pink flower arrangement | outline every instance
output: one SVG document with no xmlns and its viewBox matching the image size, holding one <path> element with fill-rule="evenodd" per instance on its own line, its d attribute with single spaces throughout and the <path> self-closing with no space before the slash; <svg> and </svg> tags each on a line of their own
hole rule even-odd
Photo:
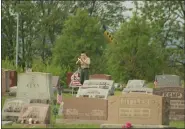
<svg viewBox="0 0 185 129">
<path fill-rule="evenodd" d="M 122 126 L 122 129 L 129 129 L 133 126 L 132 125 L 130 122 L 126 122 L 126 124 Z"/>
</svg>

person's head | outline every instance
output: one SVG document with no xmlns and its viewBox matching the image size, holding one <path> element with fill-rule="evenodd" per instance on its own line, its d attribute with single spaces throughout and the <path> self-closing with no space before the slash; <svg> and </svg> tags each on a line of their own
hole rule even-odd
<svg viewBox="0 0 185 129">
<path fill-rule="evenodd" d="M 87 56 L 85 51 L 82 51 L 81 54 L 81 58 L 86 58 Z"/>
</svg>

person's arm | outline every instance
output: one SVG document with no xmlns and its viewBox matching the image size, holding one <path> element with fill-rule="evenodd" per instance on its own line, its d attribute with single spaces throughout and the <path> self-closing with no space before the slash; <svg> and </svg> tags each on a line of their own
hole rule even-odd
<svg viewBox="0 0 185 129">
<path fill-rule="evenodd" d="M 80 60 L 82 59 L 77 58 L 79 59 L 76 61 L 76 65 L 77 64 L 82 61 Z"/>
</svg>

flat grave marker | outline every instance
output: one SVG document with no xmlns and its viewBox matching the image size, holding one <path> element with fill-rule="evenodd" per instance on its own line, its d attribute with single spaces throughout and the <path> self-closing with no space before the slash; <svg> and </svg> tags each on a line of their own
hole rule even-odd
<svg viewBox="0 0 185 129">
<path fill-rule="evenodd" d="M 169 114 L 170 120 L 185 120 L 185 88 L 175 87 L 164 87 L 162 88 L 154 88 L 153 94 L 163 96 L 163 97 L 167 97 L 169 99 L 170 103 L 170 116 Z"/>
<path fill-rule="evenodd" d="M 128 121 L 132 123 L 133 124 L 137 124 L 156 125 L 169 125 L 169 115 L 168 117 L 169 112 L 168 107 L 169 109 L 169 104 L 167 100 L 163 97 L 155 95 L 148 94 L 132 93 L 128 93 L 130 94 L 125 93 L 120 96 L 113 96 L 109 97 L 108 110 L 108 123 L 113 124 L 122 124 L 128 122 Z"/>
<path fill-rule="evenodd" d="M 108 110 L 108 100 L 101 99 L 87 98 L 78 98 L 74 97 L 72 98 L 65 98 L 64 101 L 64 108 L 63 113 L 64 115 L 64 119 L 68 119 L 83 120 L 107 120 Z"/>
<path fill-rule="evenodd" d="M 16 121 L 18 118 L 20 114 L 21 110 L 25 104 L 29 104 L 30 102 L 30 100 L 29 99 L 17 98 L 13 98 L 9 99 L 6 99 L 6 100 L 4 104 L 2 112 L 2 116 L 3 120 L 7 120 Z"/>
<path fill-rule="evenodd" d="M 35 104 L 30 104 L 24 105 L 24 106 L 21 111 L 20 114 L 20 118 L 19 116 L 18 122 L 23 123 L 28 123 L 30 118 L 32 118 L 32 122 L 35 124 L 49 124 L 50 118 L 50 106 L 47 104 L 39 104 L 33 103 Z"/>
</svg>

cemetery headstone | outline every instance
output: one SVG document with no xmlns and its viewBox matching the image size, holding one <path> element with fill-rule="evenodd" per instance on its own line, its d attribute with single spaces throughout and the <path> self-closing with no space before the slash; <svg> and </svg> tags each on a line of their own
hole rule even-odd
<svg viewBox="0 0 185 129">
<path fill-rule="evenodd" d="M 25 104 L 29 104 L 30 102 L 30 100 L 29 99 L 17 98 L 13 98 L 9 99 L 6 99 L 6 100 L 4 104 L 2 112 L 2 116 L 3 120 L 16 121 L 18 118 L 20 114 L 21 109 L 22 109 Z"/>
<path fill-rule="evenodd" d="M 108 123 L 113 124 L 122 124 L 128 122 L 128 121 L 133 124 L 138 124 L 157 125 L 169 125 L 169 115 L 168 117 L 169 112 L 168 107 L 169 109 L 169 104 L 167 100 L 163 97 L 161 96 L 148 94 L 130 93 L 129 94 L 125 93 L 120 96 L 111 96 L 108 101 L 109 101 L 108 106 Z"/>
<path fill-rule="evenodd" d="M 167 97 L 169 99 L 170 103 L 170 115 L 169 113 L 170 120 L 185 120 L 185 88 L 175 87 L 165 87 L 161 88 L 154 88 L 153 94 L 163 96 L 163 97 Z"/>
<path fill-rule="evenodd" d="M 49 73 L 31 72 L 27 72 L 29 73 L 23 73 L 19 74 L 18 80 L 17 93 L 16 97 L 21 98 L 27 98 L 32 100 L 33 99 L 38 100 L 36 99 L 45 100 L 49 100 L 53 99 L 54 93 L 53 95 L 52 84 L 52 75 Z"/>
<path fill-rule="evenodd" d="M 145 85 L 145 80 L 129 80 L 127 84 L 126 88 L 123 89 L 122 93 L 138 92 L 141 93 L 152 93 L 153 91 L 153 89 L 151 88 L 147 88 Z"/>
<path fill-rule="evenodd" d="M 9 71 L 5 69 L 2 69 L 2 74 L 1 72 L 2 78 L 2 93 L 8 92 L 10 87 L 10 86 L 9 82 L 10 84 L 9 77 Z"/>
<path fill-rule="evenodd" d="M 114 89 L 115 91 L 114 85 L 114 81 L 112 80 L 85 80 L 83 86 L 81 87 L 85 89 L 86 88 L 95 88 L 108 89 L 109 90 L 109 94 L 112 95 L 114 95 Z"/>
<path fill-rule="evenodd" d="M 73 72 L 68 72 L 67 75 L 67 81 L 66 79 L 67 86 L 69 86 L 71 82 L 71 77 L 73 74 Z"/>
<path fill-rule="evenodd" d="M 181 80 L 180 76 L 174 75 L 156 75 L 155 79 L 157 82 L 157 87 L 181 87 Z"/>
<path fill-rule="evenodd" d="M 128 93 L 132 92 L 145 93 L 151 93 L 152 95 L 153 91 L 153 88 L 124 88 L 122 93 Z"/>
<path fill-rule="evenodd" d="M 78 98 L 74 97 L 72 98 L 65 98 L 64 100 L 63 111 L 64 119 L 68 119 L 91 120 L 107 120 L 108 110 L 108 100 L 101 99 L 87 98 Z"/>
<path fill-rule="evenodd" d="M 90 88 L 84 89 L 80 87 L 77 93 L 76 97 L 83 97 L 94 98 L 98 98 L 107 99 L 109 94 L 109 90 L 107 89 L 102 89 L 94 88 Z"/>
<path fill-rule="evenodd" d="M 13 70 L 9 70 L 9 87 L 12 87 L 17 86 L 17 71 Z"/>
<path fill-rule="evenodd" d="M 28 123 L 30 118 L 32 118 L 32 123 L 37 124 L 49 124 L 50 122 L 50 106 L 47 104 L 38 104 L 34 103 L 36 104 L 30 104 L 24 105 L 24 106 L 21 111 L 20 114 L 20 116 L 18 120 L 19 123 Z"/>
<path fill-rule="evenodd" d="M 129 80 L 127 84 L 126 88 L 143 88 L 145 85 L 145 80 Z"/>
<path fill-rule="evenodd" d="M 97 79 L 104 80 L 111 80 L 111 75 L 103 74 L 92 74 L 94 75 L 90 75 L 89 79 L 91 80 L 95 79 L 96 81 Z"/>
<path fill-rule="evenodd" d="M 60 82 L 59 76 L 52 76 L 52 86 L 55 87 L 59 87 L 60 83 L 59 80 Z"/>
</svg>

